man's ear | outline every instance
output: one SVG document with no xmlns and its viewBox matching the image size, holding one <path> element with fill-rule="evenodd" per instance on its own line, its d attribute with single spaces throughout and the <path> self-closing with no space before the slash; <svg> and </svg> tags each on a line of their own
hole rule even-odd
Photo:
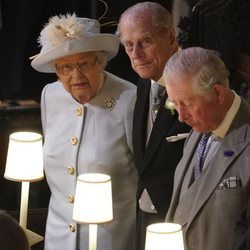
<svg viewBox="0 0 250 250">
<path fill-rule="evenodd" d="M 176 34 L 174 28 L 170 28 L 169 31 L 169 38 L 170 44 L 171 44 L 175 43 L 176 39 Z"/>
<path fill-rule="evenodd" d="M 216 99 L 219 104 L 223 103 L 225 98 L 225 86 L 220 84 L 215 84 L 213 87 L 213 91 L 215 99 Z"/>
</svg>

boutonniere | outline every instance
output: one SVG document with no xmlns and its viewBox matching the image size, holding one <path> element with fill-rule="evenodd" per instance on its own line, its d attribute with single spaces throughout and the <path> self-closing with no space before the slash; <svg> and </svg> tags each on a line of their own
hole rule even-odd
<svg viewBox="0 0 250 250">
<path fill-rule="evenodd" d="M 174 115 L 176 110 L 175 107 L 174 103 L 168 100 L 166 100 L 165 104 L 165 108 L 170 110 L 171 114 Z"/>
<path fill-rule="evenodd" d="M 106 108 L 106 109 L 113 110 L 113 109 L 116 104 L 116 103 L 115 99 L 114 99 L 110 97 L 108 97 L 104 102 L 104 104 Z"/>
<path fill-rule="evenodd" d="M 227 157 L 231 157 L 234 153 L 235 152 L 231 150 L 228 150 L 224 151 L 224 156 Z"/>
</svg>

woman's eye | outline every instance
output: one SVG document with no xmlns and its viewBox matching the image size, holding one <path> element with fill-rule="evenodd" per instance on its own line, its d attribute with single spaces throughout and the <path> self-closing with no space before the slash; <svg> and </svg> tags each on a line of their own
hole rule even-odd
<svg viewBox="0 0 250 250">
<path fill-rule="evenodd" d="M 61 67 L 64 69 L 72 69 L 74 67 L 70 64 L 65 64 Z"/>
</svg>

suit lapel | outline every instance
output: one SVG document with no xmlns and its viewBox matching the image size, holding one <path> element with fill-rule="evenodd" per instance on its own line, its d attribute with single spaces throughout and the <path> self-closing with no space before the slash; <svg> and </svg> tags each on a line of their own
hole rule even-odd
<svg viewBox="0 0 250 250">
<path fill-rule="evenodd" d="M 185 202 L 185 206 L 179 206 L 180 207 L 184 210 L 179 213 L 179 208 L 178 208 L 179 203 L 183 201 L 184 197 L 187 202 L 194 199 L 187 198 L 189 194 L 190 190 L 188 189 L 189 181 L 187 181 L 188 177 L 187 179 L 186 173 L 187 173 L 193 170 L 189 168 L 191 168 L 190 165 L 191 160 L 192 162 L 192 157 L 196 148 L 198 142 L 201 135 L 198 133 L 191 130 L 190 134 L 185 143 L 184 149 L 183 152 L 183 156 L 180 161 L 176 169 L 175 173 L 174 186 L 171 204 L 167 214 L 166 220 L 169 221 L 173 221 L 174 217 L 178 214 L 177 222 L 181 224 L 182 223 L 186 223 L 185 219 L 189 210 L 185 210 L 186 204 Z"/>
<path fill-rule="evenodd" d="M 145 168 L 139 170 L 141 174 L 145 170 L 157 151 L 160 145 L 167 135 L 165 131 L 168 131 L 170 126 L 178 119 L 177 114 L 172 115 L 170 111 L 165 108 L 166 95 L 163 99 L 160 107 L 158 113 L 155 123 L 151 132 L 149 140 L 146 147 L 147 133 L 147 126 L 149 107 L 149 98 L 151 86 L 151 80 L 142 80 L 138 83 L 137 92 L 137 99 L 135 108 L 134 112 L 133 133 L 133 142 L 135 154 L 135 161 Z"/>
<path fill-rule="evenodd" d="M 154 156 L 163 140 L 165 140 L 167 133 L 166 131 L 169 131 L 169 127 L 178 119 L 177 114 L 171 114 L 171 112 L 167 109 L 166 109 L 164 105 L 165 105 L 166 95 L 163 99 L 156 118 L 153 128 L 150 135 L 146 150 L 145 161 L 145 165 L 148 165 Z"/>
<path fill-rule="evenodd" d="M 181 215 L 178 218 L 179 223 L 183 225 L 187 223 L 187 227 L 191 224 L 198 212 L 214 191 L 218 186 L 222 180 L 224 175 L 227 170 L 231 165 L 235 158 L 237 158 L 249 143 L 249 134 L 248 136 L 248 140 L 246 140 L 246 131 L 247 125 L 240 129 L 229 134 L 225 138 L 219 148 L 217 153 L 215 157 L 203 172 L 202 174 L 185 193 L 180 201 L 179 208 L 177 211 L 176 215 Z M 233 152 L 233 156 L 225 156 L 224 153 L 229 150 Z M 185 221 L 185 218 L 188 218 L 188 221 Z M 195 199 L 191 198 L 189 197 L 195 197 Z"/>
<path fill-rule="evenodd" d="M 228 132 L 218 150 L 214 158 L 204 172 L 201 177 L 201 183 L 199 184 L 200 188 L 196 199 L 194 203 L 193 209 L 189 218 L 190 218 L 189 225 L 197 213 L 213 192 L 218 186 L 222 180 L 225 173 L 232 163 L 240 154 L 247 146 L 250 142 L 249 141 L 250 136 L 249 121 L 249 111 L 250 113 L 249 105 L 242 99 L 241 105 L 230 127 Z M 234 153 L 229 156 L 225 153 L 229 151 Z"/>
<path fill-rule="evenodd" d="M 138 83 L 137 92 L 137 98 L 134 112 L 133 125 L 133 129 L 132 133 L 134 151 L 135 160 L 137 164 L 142 162 L 144 157 L 146 144 L 147 132 L 147 121 L 148 117 L 149 99 L 150 86 L 151 86 L 150 80 L 145 80 Z"/>
</svg>

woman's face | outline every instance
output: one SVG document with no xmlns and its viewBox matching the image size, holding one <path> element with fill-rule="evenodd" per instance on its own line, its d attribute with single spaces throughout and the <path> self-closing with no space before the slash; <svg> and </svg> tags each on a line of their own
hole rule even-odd
<svg viewBox="0 0 250 250">
<path fill-rule="evenodd" d="M 63 57 L 59 59 L 55 60 L 56 73 L 59 79 L 62 83 L 66 91 L 68 91 L 75 99 L 81 103 L 86 103 L 90 101 L 94 96 L 96 96 L 100 89 L 101 80 L 102 74 L 102 65 L 100 61 L 97 57 L 95 52 L 83 52 L 85 53 L 80 53 L 68 56 Z"/>
</svg>

